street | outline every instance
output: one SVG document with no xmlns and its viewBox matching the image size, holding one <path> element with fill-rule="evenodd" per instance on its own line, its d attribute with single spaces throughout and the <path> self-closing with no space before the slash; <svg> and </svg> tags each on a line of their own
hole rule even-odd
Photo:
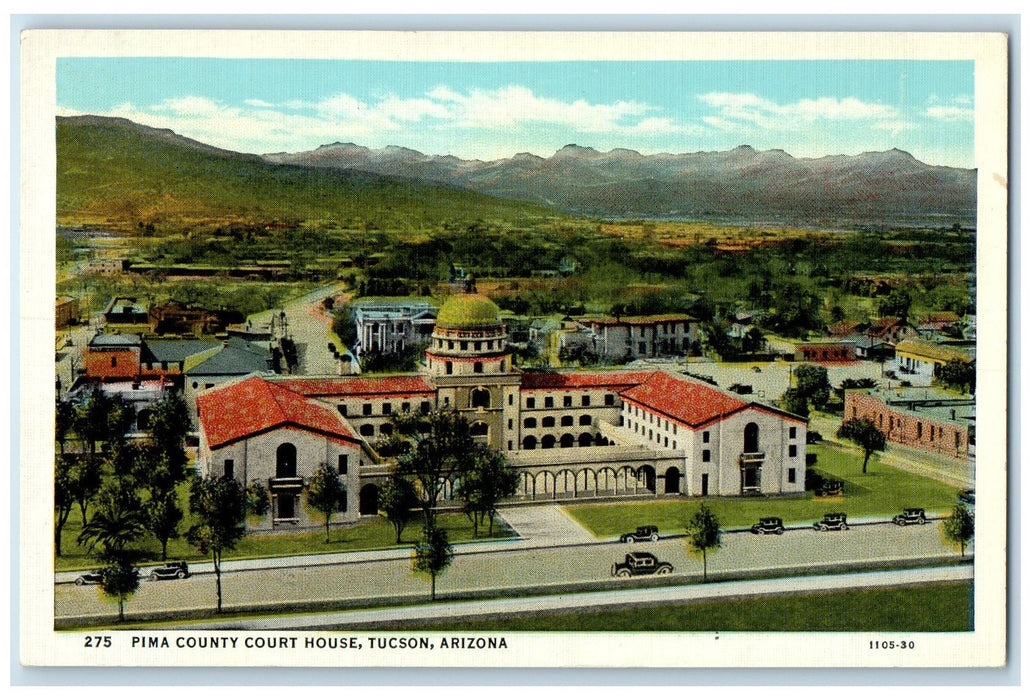
<svg viewBox="0 0 1031 700">
<path fill-rule="evenodd" d="M 613 542 L 533 548 L 503 548 L 460 553 L 437 581 L 438 595 L 488 594 L 507 589 L 528 593 L 569 585 L 587 585 L 611 581 L 610 567 L 631 551 L 649 551 L 674 566 L 673 583 L 681 576 L 702 574 L 702 560 L 689 555 L 683 537 L 633 546 Z M 907 560 L 956 556 L 943 542 L 935 524 L 902 528 L 889 524 L 862 525 L 841 532 L 817 532 L 807 529 L 789 531 L 780 536 L 724 533 L 722 548 L 708 555 L 709 574 L 752 573 L 765 576 L 780 571 L 796 574 L 808 568 L 848 564 L 883 563 L 885 567 Z M 429 580 L 412 574 L 410 559 L 395 551 L 394 558 L 226 572 L 222 573 L 223 609 L 266 609 L 303 604 L 339 605 L 341 609 L 374 603 L 388 604 L 429 597 Z M 177 612 L 215 609 L 215 580 L 212 574 L 197 574 L 186 580 L 144 582 L 126 605 L 127 616 L 162 613 L 174 618 Z M 55 587 L 55 618 L 60 622 L 91 618 L 110 619 L 116 611 L 113 603 L 103 598 L 98 587 L 62 584 Z M 633 587 L 632 581 L 620 582 L 619 587 Z"/>
</svg>

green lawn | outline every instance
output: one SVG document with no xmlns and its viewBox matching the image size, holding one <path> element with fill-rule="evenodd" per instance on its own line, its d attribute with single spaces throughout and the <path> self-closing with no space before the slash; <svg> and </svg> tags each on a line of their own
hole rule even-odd
<svg viewBox="0 0 1031 700">
<path fill-rule="evenodd" d="M 846 631 L 947 632 L 972 630 L 972 585 L 965 583 L 944 583 L 918 586 L 806 594 L 794 594 L 671 605 L 636 606 L 564 613 L 534 613 L 498 616 L 492 618 L 392 626 L 380 629 L 420 631 L 425 630 L 480 631 L 622 631 L 626 632 L 755 631 L 783 632 Z"/>
<path fill-rule="evenodd" d="M 844 511 L 852 518 L 864 516 L 892 516 L 907 507 L 923 507 L 930 513 L 948 514 L 955 503 L 957 489 L 941 482 L 885 465 L 875 457 L 871 458 L 866 475 L 861 473 L 862 455 L 834 445 L 809 445 L 808 452 L 817 455 L 815 470 L 828 478 L 842 480 L 845 484 L 844 496 L 816 498 L 808 491 L 805 497 L 719 498 L 696 498 L 642 502 L 567 506 L 566 510 L 583 525 L 600 537 L 618 536 L 642 524 L 656 524 L 663 533 L 683 532 L 685 524 L 703 500 L 716 513 L 724 529 L 748 527 L 764 516 L 779 516 L 789 525 L 811 523 L 827 512 Z"/>
<path fill-rule="evenodd" d="M 251 534 L 243 538 L 234 550 L 225 554 L 224 559 L 241 559 L 326 553 L 409 546 L 419 541 L 422 535 L 422 520 L 414 519 L 403 531 L 401 545 L 397 545 L 393 526 L 381 517 L 363 519 L 360 524 L 350 527 L 333 526 L 330 530 L 330 543 L 326 542 L 325 529 L 273 534 Z M 62 533 L 62 556 L 55 562 L 55 570 L 61 571 L 88 569 L 97 565 L 76 542 L 81 524 L 77 505 Z M 452 543 L 488 539 L 485 526 L 474 539 L 472 523 L 465 515 L 444 513 L 438 516 L 438 523 L 446 529 Z M 209 557 L 203 556 L 182 538 L 168 542 L 168 560 L 210 561 Z M 139 544 L 151 555 L 149 561 L 156 562 L 160 560 L 160 544 L 151 537 Z M 509 537 L 511 533 L 504 524 L 495 521 L 494 537 Z"/>
</svg>

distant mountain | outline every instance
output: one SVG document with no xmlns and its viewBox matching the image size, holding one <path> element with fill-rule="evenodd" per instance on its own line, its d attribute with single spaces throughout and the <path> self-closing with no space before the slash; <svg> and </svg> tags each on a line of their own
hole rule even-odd
<svg viewBox="0 0 1031 700">
<path fill-rule="evenodd" d="M 526 200 L 581 215 L 608 217 L 647 217 L 698 218 L 715 217 L 856 219 L 947 218 L 972 219 L 976 206 L 976 171 L 927 165 L 901 150 L 797 159 L 782 150 L 757 151 L 746 144 L 728 151 L 646 155 L 627 149 L 604 151 L 569 143 L 547 159 L 526 152 L 495 161 L 463 160 L 450 156 L 433 156 L 396 146 L 373 150 L 351 143 L 333 143 L 308 152 L 265 155 L 270 162 L 374 173 L 461 188 L 501 197 Z"/>
<path fill-rule="evenodd" d="M 376 173 L 374 168 L 346 171 L 325 167 L 315 168 L 276 162 L 258 155 L 238 153 L 210 146 L 167 130 L 148 127 L 123 119 L 80 115 L 56 120 L 57 170 L 57 211 L 59 224 L 103 223 L 117 229 L 134 229 L 148 225 L 188 229 L 194 222 L 321 222 L 329 225 L 414 228 L 458 220 L 498 219 L 523 222 L 529 217 L 555 216 L 555 212 L 523 201 L 505 201 L 477 192 Z M 405 149 L 386 149 L 376 156 L 388 163 L 419 155 Z M 362 150 L 352 144 L 334 144 L 331 151 Z"/>
</svg>

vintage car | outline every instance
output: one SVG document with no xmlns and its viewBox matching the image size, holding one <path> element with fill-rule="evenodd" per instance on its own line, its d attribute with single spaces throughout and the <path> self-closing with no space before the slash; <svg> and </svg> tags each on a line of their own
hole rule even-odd
<svg viewBox="0 0 1031 700">
<path fill-rule="evenodd" d="M 814 530 L 822 531 L 835 530 L 849 530 L 846 520 L 846 513 L 825 513 L 822 520 L 813 523 Z"/>
<path fill-rule="evenodd" d="M 844 490 L 844 482 L 837 480 L 827 480 L 822 482 L 816 490 L 816 496 L 825 496 L 842 495 Z"/>
<path fill-rule="evenodd" d="M 773 534 L 780 535 L 784 532 L 784 528 L 782 519 L 778 517 L 762 517 L 759 521 L 751 527 L 752 534 Z"/>
<path fill-rule="evenodd" d="M 94 570 L 90 572 L 85 573 L 77 577 L 74 582 L 76 586 L 89 585 L 96 585 L 102 583 L 103 579 L 103 572 L 100 570 Z"/>
<path fill-rule="evenodd" d="M 633 543 L 646 540 L 654 542 L 659 539 L 658 531 L 658 527 L 653 525 L 639 526 L 633 533 L 627 533 L 620 536 L 620 542 L 627 543 Z"/>
<path fill-rule="evenodd" d="M 672 573 L 674 567 L 669 563 L 659 561 L 655 555 L 647 552 L 632 552 L 627 554 L 624 561 L 614 563 L 610 574 L 616 577 L 626 577 L 655 574 L 664 575 Z"/>
<path fill-rule="evenodd" d="M 894 516 L 892 520 L 896 525 L 903 526 L 913 524 L 917 524 L 921 525 L 927 522 L 924 508 L 905 508 L 901 514 Z"/>
<path fill-rule="evenodd" d="M 150 581 L 155 581 L 161 579 L 183 579 L 189 577 L 190 573 L 186 561 L 167 563 L 152 570 L 149 576 Z"/>
</svg>

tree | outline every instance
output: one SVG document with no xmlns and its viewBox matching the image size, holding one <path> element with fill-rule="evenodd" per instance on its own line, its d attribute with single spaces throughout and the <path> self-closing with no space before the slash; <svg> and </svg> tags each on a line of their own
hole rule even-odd
<svg viewBox="0 0 1031 700">
<path fill-rule="evenodd" d="M 187 531 L 187 541 L 205 555 L 211 556 L 216 576 L 217 612 L 222 610 L 221 563 L 223 552 L 233 550 L 246 531 L 243 522 L 245 515 L 246 498 L 243 489 L 234 478 L 209 476 L 203 479 L 197 479 L 192 483 L 189 503 L 190 509 L 200 522 Z"/>
<path fill-rule="evenodd" d="M 55 469 L 54 505 L 55 513 L 55 550 L 56 556 L 61 556 L 61 537 L 63 528 L 69 518 L 71 510 L 75 503 L 73 479 L 72 473 L 73 463 L 62 456 L 56 460 Z"/>
<path fill-rule="evenodd" d="M 703 560 L 703 581 L 707 579 L 707 551 L 720 548 L 721 544 L 720 523 L 716 515 L 710 510 L 706 504 L 702 503 L 699 509 L 690 520 L 686 526 L 688 547 L 690 552 L 701 555 Z"/>
<path fill-rule="evenodd" d="M 247 486 L 245 495 L 246 501 L 246 510 L 247 514 L 257 516 L 263 516 L 268 513 L 270 506 L 270 501 L 268 491 L 264 485 L 258 480 L 254 480 Z"/>
<path fill-rule="evenodd" d="M 876 452 L 885 450 L 886 444 L 886 437 L 870 419 L 863 418 L 859 419 L 852 419 L 842 424 L 837 431 L 837 436 L 852 441 L 864 451 L 862 470 L 863 475 L 867 473 L 867 465 L 870 457 Z"/>
<path fill-rule="evenodd" d="M 433 526 L 428 526 L 424 529 L 425 541 L 416 545 L 413 557 L 413 572 L 430 574 L 431 582 L 431 600 L 435 600 L 436 578 L 450 565 L 454 555 L 453 549 L 444 530 Z"/>
<path fill-rule="evenodd" d="M 161 400 L 152 406 L 147 426 L 153 445 L 166 457 L 168 464 L 168 475 L 172 481 L 172 485 L 177 484 L 185 478 L 184 469 L 188 461 L 184 445 L 186 436 L 191 428 L 188 406 L 179 391 L 170 391 L 165 394 Z"/>
<path fill-rule="evenodd" d="M 935 374 L 941 384 L 974 394 L 976 386 L 976 364 L 972 361 L 966 361 L 956 358 L 948 361 L 943 365 L 935 366 Z"/>
<path fill-rule="evenodd" d="M 116 477 L 99 492 L 93 516 L 84 526 L 79 536 L 79 543 L 85 545 L 89 554 L 104 564 L 101 579 L 101 590 L 119 602 L 119 621 L 124 621 L 124 603 L 139 587 L 139 571 L 135 564 L 143 557 L 142 551 L 132 545 L 146 533 L 145 516 L 134 485 L 130 479 Z"/>
<path fill-rule="evenodd" d="M 178 500 L 174 492 L 170 492 L 161 497 L 152 498 L 145 506 L 148 530 L 158 539 L 162 546 L 161 557 L 162 561 L 167 560 L 167 544 L 169 540 L 178 538 L 180 533 L 178 528 L 183 519 L 184 513 L 178 504 Z"/>
<path fill-rule="evenodd" d="M 419 500 L 414 487 L 408 479 L 395 473 L 388 480 L 379 493 L 378 509 L 394 528 L 396 535 L 396 543 L 400 544 L 403 530 L 411 518 L 413 509 L 419 506 Z"/>
<path fill-rule="evenodd" d="M 426 414 L 395 414 L 392 418 L 395 433 L 411 446 L 397 457 L 398 473 L 414 479 L 419 487 L 420 502 L 424 515 L 425 525 L 428 530 L 434 530 L 435 510 L 445 484 L 468 471 L 475 457 L 477 446 L 470 433 L 468 421 L 456 411 L 449 408 L 441 408 Z"/>
<path fill-rule="evenodd" d="M 478 527 L 485 515 L 489 520 L 489 535 L 493 536 L 493 524 L 496 516 L 498 503 L 503 499 L 514 494 L 518 486 L 518 476 L 516 471 L 508 465 L 503 454 L 486 448 L 481 448 L 476 455 L 469 470 L 460 481 L 457 490 L 458 498 L 465 502 L 466 512 L 471 516 L 474 526 L 474 535 L 478 534 Z"/>
<path fill-rule="evenodd" d="M 881 300 L 878 304 L 878 313 L 882 316 L 899 318 L 902 323 L 906 323 L 912 302 L 911 294 L 907 290 L 899 288 L 891 290 L 886 297 Z"/>
<path fill-rule="evenodd" d="M 795 369 L 794 374 L 799 394 L 817 410 L 824 409 L 829 399 L 831 387 L 829 382 L 827 368 L 815 365 L 801 365 Z"/>
<path fill-rule="evenodd" d="M 809 417 L 809 409 L 808 402 L 801 394 L 797 388 L 792 387 L 786 390 L 780 401 L 781 408 L 790 413 L 803 417 Z"/>
<path fill-rule="evenodd" d="M 758 353 L 765 349 L 766 344 L 766 340 L 764 335 L 760 329 L 752 326 L 742 338 L 742 351 L 746 353 Z"/>
<path fill-rule="evenodd" d="M 940 526 L 942 534 L 945 540 L 959 546 L 961 550 L 961 556 L 965 556 L 965 548 L 974 535 L 974 517 L 963 504 L 956 504 L 950 516 L 941 522 Z"/>
<path fill-rule="evenodd" d="M 306 496 L 308 505 L 323 514 L 326 532 L 326 542 L 330 542 L 330 523 L 333 513 L 340 511 L 342 499 L 346 496 L 346 491 L 339 479 L 336 471 L 324 464 L 313 474 L 309 481 Z"/>
<path fill-rule="evenodd" d="M 79 506 L 83 525 L 87 522 L 87 508 L 90 502 L 102 487 L 102 479 L 101 468 L 97 459 L 83 455 L 71 460 L 67 484 L 71 491 L 74 500 Z"/>
<path fill-rule="evenodd" d="M 72 431 L 74 427 L 75 417 L 75 407 L 69 402 L 58 399 L 56 403 L 55 418 L 55 438 L 59 445 L 60 452 L 63 456 L 68 433 Z"/>
</svg>

